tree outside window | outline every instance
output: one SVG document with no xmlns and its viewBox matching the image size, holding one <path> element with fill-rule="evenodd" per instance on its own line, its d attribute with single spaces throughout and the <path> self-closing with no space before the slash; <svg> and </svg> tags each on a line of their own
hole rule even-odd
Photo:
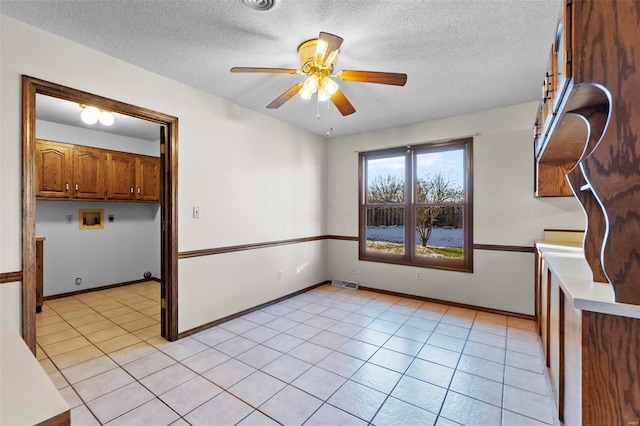
<svg viewBox="0 0 640 426">
<path fill-rule="evenodd" d="M 472 272 L 472 191 L 471 148 L 472 138 L 459 140 L 360 153 L 360 259 Z"/>
</svg>

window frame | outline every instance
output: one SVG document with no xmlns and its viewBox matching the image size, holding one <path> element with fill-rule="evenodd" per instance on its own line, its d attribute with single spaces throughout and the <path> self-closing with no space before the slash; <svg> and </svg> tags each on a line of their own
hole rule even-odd
<svg viewBox="0 0 640 426">
<path fill-rule="evenodd" d="M 358 205 L 359 227 L 358 237 L 359 245 L 359 260 L 446 270 L 473 273 L 473 155 L 472 151 L 473 137 L 431 142 L 385 149 L 358 152 L 358 172 L 359 180 Z M 464 153 L 463 201 L 459 203 L 447 203 L 448 205 L 459 204 L 463 210 L 463 259 L 440 258 L 421 256 L 416 255 L 416 237 L 415 226 L 416 208 L 426 204 L 417 202 L 416 197 L 417 168 L 415 164 L 416 156 L 420 154 L 462 149 Z M 403 203 L 383 204 L 388 207 L 404 208 L 404 254 L 396 254 L 380 252 L 367 251 L 367 208 L 377 206 L 381 203 L 367 203 L 367 160 L 387 158 L 397 156 L 405 156 L 405 198 Z"/>
</svg>

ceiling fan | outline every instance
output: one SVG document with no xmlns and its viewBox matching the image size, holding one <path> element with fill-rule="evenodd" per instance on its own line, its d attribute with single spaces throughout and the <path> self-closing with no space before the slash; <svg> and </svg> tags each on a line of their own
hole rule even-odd
<svg viewBox="0 0 640 426">
<path fill-rule="evenodd" d="M 314 93 L 317 93 L 318 101 L 325 101 L 330 99 L 344 117 L 355 112 L 355 109 L 331 77 L 345 81 L 362 82 L 402 86 L 406 84 L 407 74 L 397 73 L 351 70 L 342 70 L 333 75 L 335 64 L 340 47 L 343 41 L 341 37 L 325 32 L 320 32 L 319 37 L 303 42 L 298 48 L 300 64 L 300 69 L 273 68 L 239 67 L 230 68 L 232 73 L 266 73 L 303 74 L 309 77 L 302 83 L 296 84 L 290 88 L 268 105 L 267 108 L 274 109 L 278 108 L 298 93 L 305 99 L 310 99 Z"/>
</svg>

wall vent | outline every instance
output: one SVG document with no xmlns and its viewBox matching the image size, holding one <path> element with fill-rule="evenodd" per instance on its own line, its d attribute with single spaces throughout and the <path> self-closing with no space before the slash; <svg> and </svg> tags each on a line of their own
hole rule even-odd
<svg viewBox="0 0 640 426">
<path fill-rule="evenodd" d="M 336 287 L 354 290 L 357 290 L 359 286 L 358 282 L 349 281 L 333 279 L 331 283 L 331 285 Z"/>
<path fill-rule="evenodd" d="M 242 0 L 245 5 L 256 10 L 261 11 L 267 11 L 272 9 L 277 6 L 280 0 Z"/>
</svg>

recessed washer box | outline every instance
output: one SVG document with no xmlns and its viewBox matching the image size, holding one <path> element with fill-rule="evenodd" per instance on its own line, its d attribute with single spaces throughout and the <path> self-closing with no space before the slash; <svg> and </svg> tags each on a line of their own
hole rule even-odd
<svg viewBox="0 0 640 426">
<path fill-rule="evenodd" d="M 82 230 L 100 229 L 104 229 L 104 209 L 79 209 L 79 229 Z"/>
</svg>

